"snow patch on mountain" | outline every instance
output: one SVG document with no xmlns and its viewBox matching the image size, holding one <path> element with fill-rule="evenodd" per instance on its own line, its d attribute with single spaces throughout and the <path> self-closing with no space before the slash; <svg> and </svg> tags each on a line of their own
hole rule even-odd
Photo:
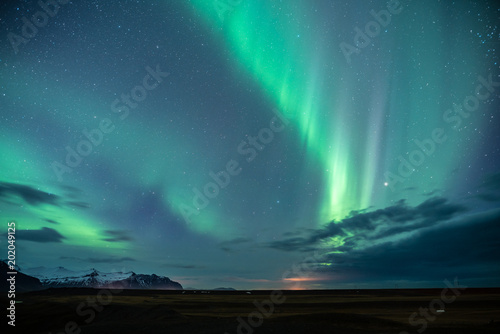
<svg viewBox="0 0 500 334">
<path fill-rule="evenodd" d="M 114 272 L 108 273 L 99 271 L 93 268 L 86 271 L 74 271 L 61 267 L 53 268 L 37 267 L 24 271 L 29 275 L 38 278 L 45 287 L 90 287 L 94 288 L 119 287 L 133 289 L 169 289 L 182 290 L 183 288 L 179 283 L 175 282 L 164 276 L 139 274 L 132 272 Z"/>
</svg>

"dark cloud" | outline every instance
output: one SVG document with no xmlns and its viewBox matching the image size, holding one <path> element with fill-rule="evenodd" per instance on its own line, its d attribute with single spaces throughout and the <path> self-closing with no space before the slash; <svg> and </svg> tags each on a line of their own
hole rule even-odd
<svg viewBox="0 0 500 334">
<path fill-rule="evenodd" d="M 347 246 L 343 248 L 343 253 L 325 255 L 322 261 L 332 264 L 328 266 L 318 266 L 317 270 L 335 275 L 340 274 L 355 278 L 360 281 L 373 281 L 382 279 L 421 280 L 441 280 L 445 277 L 473 278 L 492 277 L 500 278 L 500 266 L 497 261 L 500 253 L 500 244 L 498 237 L 500 230 L 500 209 L 488 212 L 474 215 L 427 228 L 397 241 L 385 242 L 359 249 Z"/>
<path fill-rule="evenodd" d="M 447 199 L 440 197 L 436 197 L 428 200 L 417 206 L 414 211 L 417 216 L 421 216 L 423 218 L 429 223 L 444 221 L 448 220 L 454 217 L 456 214 L 465 212 L 468 209 L 464 206 L 459 204 L 454 204 L 448 203 Z"/>
<path fill-rule="evenodd" d="M 20 198 L 25 203 L 29 205 L 36 206 L 42 204 L 47 204 L 55 206 L 65 206 L 77 208 L 83 208 L 85 209 L 90 208 L 90 204 L 82 201 L 63 201 L 61 196 L 40 190 L 28 185 L 0 182 L 0 200 L 10 204 L 17 204 Z M 80 191 L 75 188 L 68 187 L 63 190 L 64 197 L 71 198 L 76 198 Z"/>
<path fill-rule="evenodd" d="M 18 197 L 22 199 L 26 203 L 34 206 L 42 204 L 48 204 L 58 206 L 59 196 L 39 190 L 27 185 L 15 184 L 14 183 L 0 182 L 0 198 L 6 202 L 10 202 L 13 198 Z"/>
<path fill-rule="evenodd" d="M 351 216 L 337 223 L 333 222 L 324 228 L 314 231 L 306 237 L 295 237 L 271 243 L 270 247 L 286 251 L 307 251 L 316 246 L 318 250 L 327 251 L 311 268 L 333 279 L 337 277 L 356 283 L 366 283 L 379 281 L 442 281 L 444 277 L 451 279 L 458 277 L 462 279 L 487 280 L 485 284 L 491 284 L 496 280 L 496 285 L 500 280 L 500 266 L 498 262 L 500 251 L 500 242 L 497 237 L 500 233 L 500 209 L 466 215 L 456 216 L 468 211 L 463 205 L 451 203 L 443 198 L 433 198 L 411 208 L 403 200 L 390 207 L 366 213 L 352 212 Z M 320 242 L 336 236 L 345 237 L 344 245 L 327 250 L 319 247 Z"/>
<path fill-rule="evenodd" d="M 415 207 L 409 207 L 403 199 L 392 206 L 370 212 L 352 211 L 348 217 L 338 222 L 332 222 L 323 228 L 312 232 L 306 237 L 295 237 L 273 242 L 268 245 L 269 247 L 286 251 L 310 251 L 315 249 L 320 241 L 334 237 L 347 237 L 350 235 L 363 236 L 363 240 L 372 240 L 399 234 L 404 232 L 408 232 L 434 225 L 452 218 L 458 213 L 468 211 L 463 205 L 449 203 L 446 199 L 437 197 L 429 199 Z"/>
<path fill-rule="evenodd" d="M 43 220 L 52 224 L 56 224 L 59 225 L 60 223 L 54 220 L 50 219 L 45 219 Z"/>
<path fill-rule="evenodd" d="M 70 201 L 65 203 L 68 204 L 66 205 L 77 208 L 82 208 L 86 209 L 90 208 L 90 204 L 85 202 Z"/>
<path fill-rule="evenodd" d="M 56 230 L 51 228 L 44 227 L 39 230 L 16 230 L 16 239 L 21 240 L 26 240 L 43 243 L 53 242 L 60 243 L 63 241 L 61 240 L 66 238 Z"/>
<path fill-rule="evenodd" d="M 107 230 L 103 233 L 107 235 L 107 236 L 101 240 L 111 242 L 131 241 L 134 239 L 130 236 L 128 231 L 120 230 Z"/>
</svg>

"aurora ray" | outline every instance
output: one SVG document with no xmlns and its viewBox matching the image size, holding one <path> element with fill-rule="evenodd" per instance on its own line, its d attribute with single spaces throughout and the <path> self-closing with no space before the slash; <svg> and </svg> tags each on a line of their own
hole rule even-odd
<svg viewBox="0 0 500 334">
<path fill-rule="evenodd" d="M 487 286 L 500 277 L 495 271 L 499 212 L 499 118 L 498 5 L 493 1 L 434 2 L 402 1 L 290 1 L 204 0 L 113 3 L 100 1 L 68 3 L 44 24 L 30 21 L 41 8 L 36 2 L 5 2 L 0 5 L 2 28 L 0 59 L 0 215 L 4 222 L 15 220 L 19 230 L 19 260 L 22 267 L 50 266 L 120 268 L 165 275 L 196 287 L 287 288 L 281 275 L 306 252 L 319 252 L 311 267 L 324 272 L 316 283 L 303 281 L 305 287 L 334 288 L 363 284 L 369 287 L 392 287 L 394 279 L 421 286 L 434 286 L 451 272 L 464 277 L 468 285 Z M 27 40 L 14 48 L 9 38 L 13 33 Z M 155 80 L 150 71 L 160 71 L 164 75 Z M 346 56 L 346 44 L 356 50 Z"/>
</svg>

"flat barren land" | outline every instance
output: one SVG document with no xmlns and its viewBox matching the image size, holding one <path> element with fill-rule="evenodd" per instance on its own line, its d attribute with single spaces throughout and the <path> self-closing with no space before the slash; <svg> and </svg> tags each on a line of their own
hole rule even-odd
<svg viewBox="0 0 500 334">
<path fill-rule="evenodd" d="M 169 291 L 70 289 L 53 289 L 17 295 L 15 330 L 10 326 L 17 333 L 180 333 L 200 334 L 205 333 L 272 333 L 279 334 L 308 333 L 399 333 L 403 331 L 409 333 L 500 333 L 500 289 L 469 289 L 459 291 L 432 289 L 293 291 Z"/>
</svg>

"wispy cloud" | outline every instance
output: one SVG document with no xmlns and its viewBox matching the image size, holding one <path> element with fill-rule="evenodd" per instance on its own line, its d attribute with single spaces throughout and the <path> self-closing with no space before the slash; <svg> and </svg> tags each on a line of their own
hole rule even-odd
<svg viewBox="0 0 500 334">
<path fill-rule="evenodd" d="M 344 238 L 348 241 L 353 241 L 361 237 L 365 240 L 373 240 L 396 235 L 406 232 L 413 232 L 417 230 L 449 220 L 459 213 L 467 212 L 466 206 L 451 203 L 445 198 L 436 197 L 429 199 L 417 206 L 411 207 L 403 200 L 390 207 L 369 212 L 358 211 L 354 211 L 346 218 L 338 222 L 332 221 L 325 227 L 320 229 L 314 230 L 307 235 L 302 237 L 293 237 L 269 243 L 268 247 L 286 251 L 309 251 L 313 250 L 320 245 L 322 241 L 337 237 Z"/>
<path fill-rule="evenodd" d="M 65 237 L 55 230 L 55 229 L 44 227 L 38 230 L 16 230 L 16 239 L 21 240 L 25 240 L 42 243 L 48 243 L 50 242 L 61 243 Z"/>
<path fill-rule="evenodd" d="M 470 278 L 480 279 L 484 277 L 500 279 L 500 268 L 497 255 L 500 251 L 500 244 L 497 237 L 500 233 L 500 209 L 449 219 L 453 212 L 461 212 L 460 207 L 445 206 L 443 202 L 435 201 L 419 207 L 420 212 L 440 211 L 437 217 L 442 217 L 441 223 L 419 225 L 414 234 L 403 234 L 400 229 L 390 229 L 398 237 L 376 243 L 371 240 L 384 234 L 377 233 L 364 237 L 370 230 L 369 219 L 356 227 L 357 235 L 347 240 L 342 246 L 323 250 L 323 255 L 318 263 L 310 265 L 316 274 L 324 274 L 333 282 L 339 279 L 351 282 L 364 282 L 390 280 L 414 280 L 438 281 L 445 277 L 459 276 L 465 279 Z M 303 240 L 288 240 L 278 245 L 280 249 L 294 250 L 302 248 L 310 243 L 316 244 L 315 239 L 310 237 Z M 327 231 L 334 231 L 331 227 Z M 365 226 L 364 230 L 359 228 Z"/>
<path fill-rule="evenodd" d="M 0 182 L 0 199 L 6 202 L 10 203 L 19 199 L 30 205 L 35 206 L 42 204 L 47 204 L 51 205 L 58 206 L 59 196 L 46 192 L 39 190 L 27 185 L 10 183 L 4 182 Z"/>
<path fill-rule="evenodd" d="M 107 230 L 103 233 L 107 236 L 101 240 L 111 242 L 132 241 L 134 237 L 130 236 L 130 231 L 120 230 Z"/>
<path fill-rule="evenodd" d="M 163 266 L 168 268 L 172 268 L 189 269 L 204 269 L 207 267 L 198 265 L 191 264 L 187 264 L 171 263 L 167 263 L 169 264 L 164 264 Z"/>
</svg>

